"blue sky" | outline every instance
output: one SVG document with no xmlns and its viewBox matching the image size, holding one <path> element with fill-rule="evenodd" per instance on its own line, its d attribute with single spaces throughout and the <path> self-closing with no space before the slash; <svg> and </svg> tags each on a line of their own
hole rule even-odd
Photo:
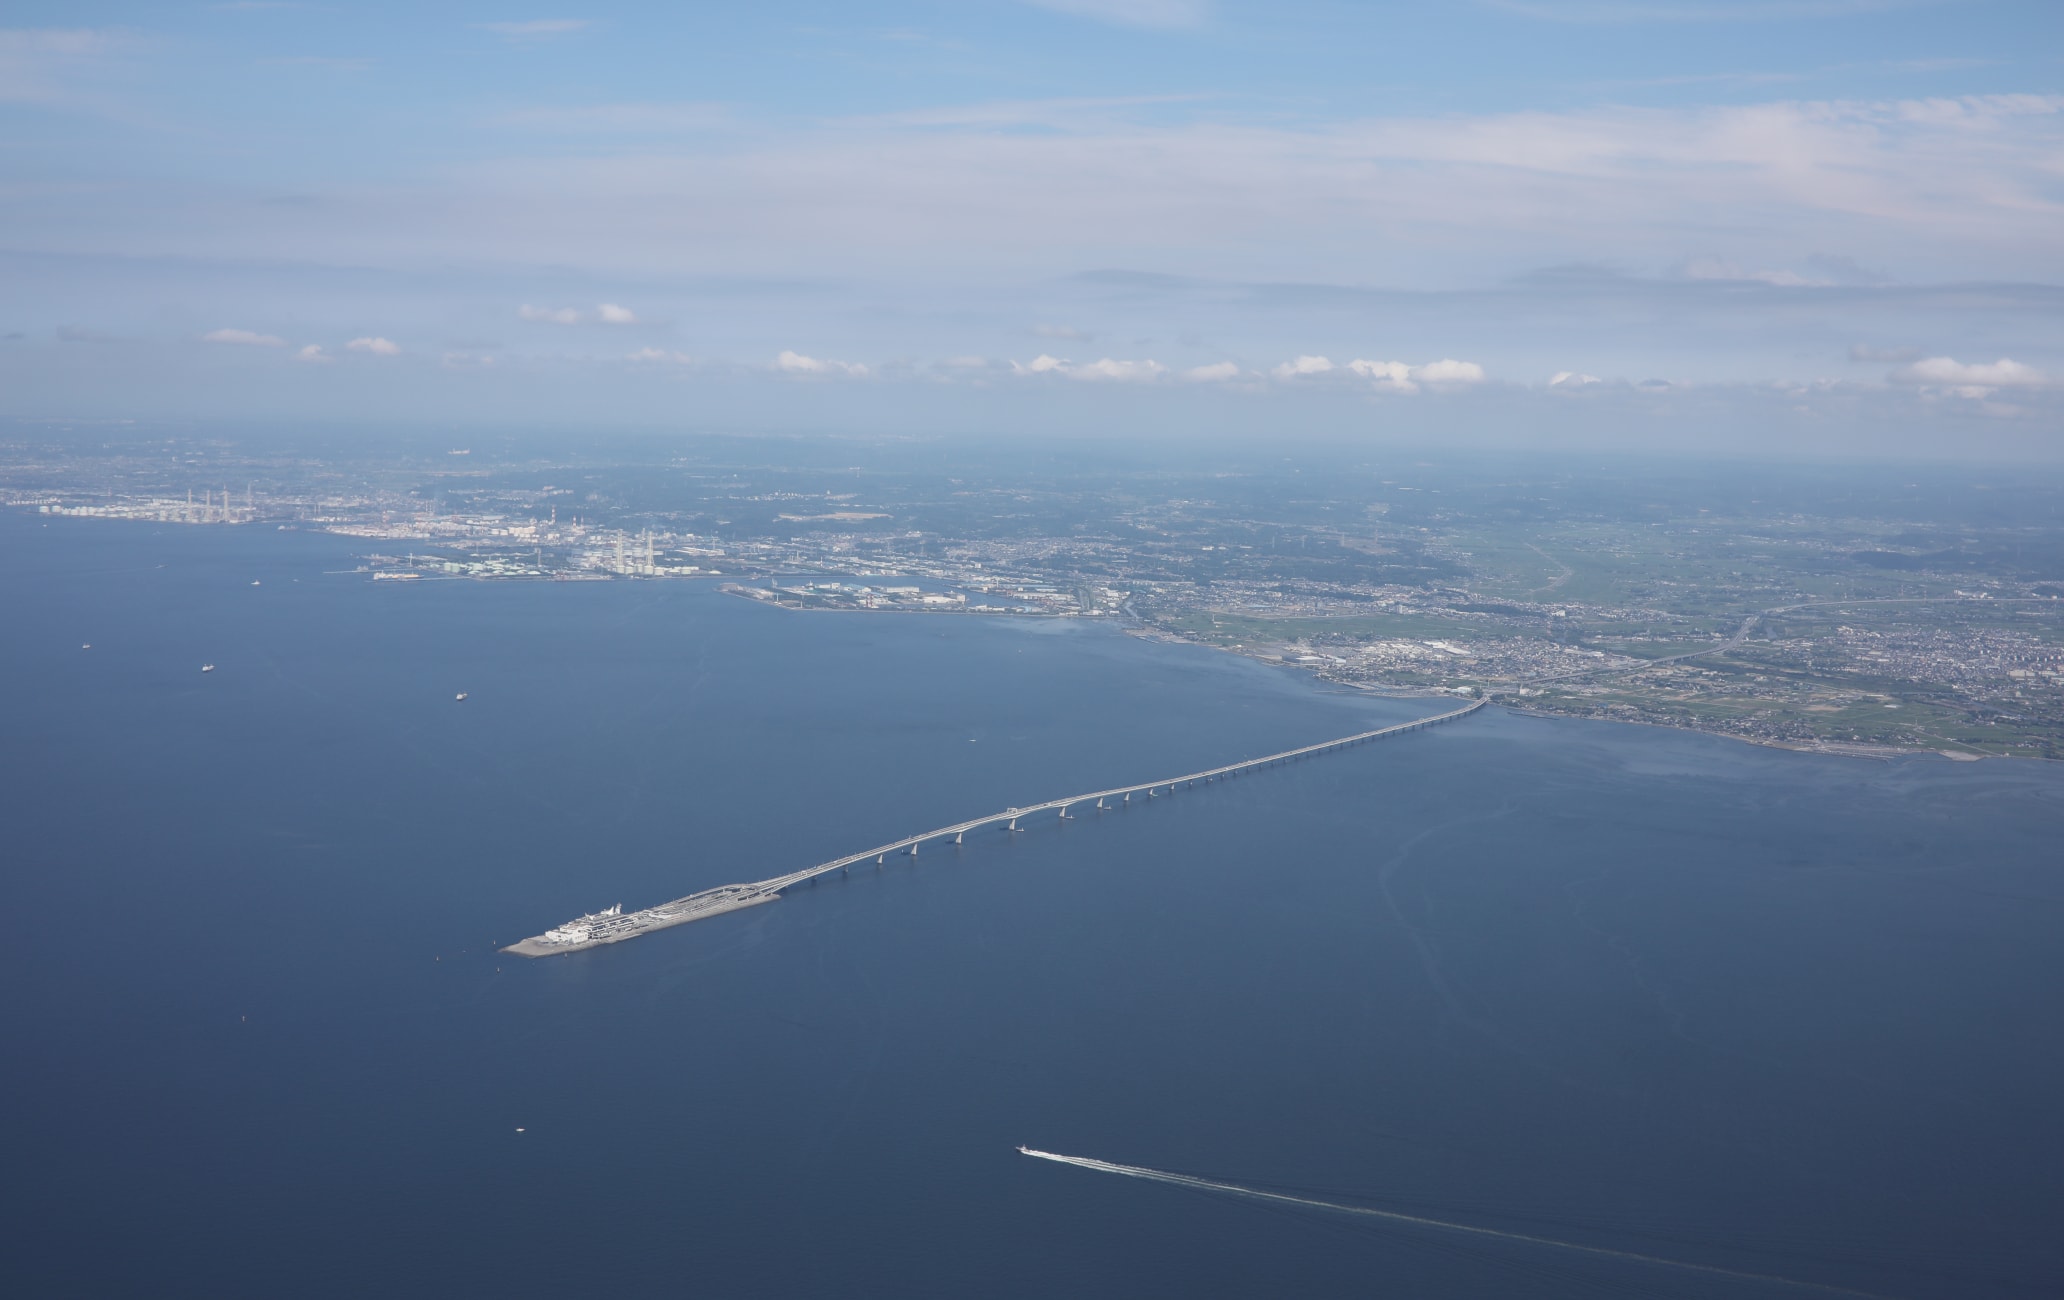
<svg viewBox="0 0 2064 1300">
<path fill-rule="evenodd" d="M 1434 6 L 1127 0 L 850 5 L 106 4 L 10 4 L 0 39 L 0 415 L 24 419 L 543 421 L 599 427 L 768 428 L 1420 439 L 1522 444 L 2059 456 L 2064 442 L 2064 4 L 1850 0 L 1469 0 Z"/>
</svg>

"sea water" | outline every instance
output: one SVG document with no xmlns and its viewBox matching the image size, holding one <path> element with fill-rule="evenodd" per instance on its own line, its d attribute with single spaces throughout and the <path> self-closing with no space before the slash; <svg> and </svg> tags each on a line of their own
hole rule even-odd
<svg viewBox="0 0 2064 1300">
<path fill-rule="evenodd" d="M 1327 689 L 1294 672 L 1087 622 L 772 610 L 693 581 L 375 583 L 353 569 L 363 542 L 254 528 L 186 527 L 0 515 L 0 1026 L 7 1289 L 19 1295 L 691 1294 L 733 1296 L 1764 1295 L 1782 1287 L 1200 1192 L 1020 1156 L 1018 1145 L 1583 1244 L 1906 1297 L 2045 1295 L 2062 1290 L 2064 771 L 2031 763 L 1817 757 L 1674 731 L 1481 713 L 1454 724 L 1121 808 L 981 833 L 796 890 L 778 903 L 576 955 L 525 962 L 495 948 L 587 911 L 774 875 L 966 816 L 1278 750 L 1452 707 Z"/>
</svg>

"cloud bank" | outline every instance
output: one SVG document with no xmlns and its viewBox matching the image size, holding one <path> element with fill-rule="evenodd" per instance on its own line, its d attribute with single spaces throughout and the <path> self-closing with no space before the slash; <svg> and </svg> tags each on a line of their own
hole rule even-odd
<svg viewBox="0 0 2064 1300">
<path fill-rule="evenodd" d="M 865 364 L 822 359 L 788 350 L 782 350 L 773 363 L 774 370 L 785 375 L 863 378 L 869 374 L 869 368 Z"/>
<path fill-rule="evenodd" d="M 1679 108 L 1603 107 L 1573 110 L 1364 118 L 1299 127 L 1209 119 L 1131 120 L 1120 110 L 1087 119 L 1029 104 L 981 126 L 912 125 L 879 118 L 742 124 L 719 138 L 658 145 L 648 135 L 598 136 L 592 149 L 507 153 L 447 167 L 432 184 L 401 176 L 312 203 L 237 210 L 230 221 L 206 192 L 139 185 L 133 213 L 112 202 L 83 223 L 59 195 L 24 194 L 15 204 L 14 236 L 88 250 L 394 264 L 432 258 L 630 274 L 848 274 L 856 266 L 931 274 L 1067 272 L 1140 260 L 1214 267 L 1220 275 L 1388 283 L 1443 280 L 1492 256 L 1510 269 L 1583 259 L 1681 266 L 1683 275 L 1786 286 L 1834 282 L 1839 266 L 1890 265 L 1904 278 L 2064 278 L 2064 204 L 2054 169 L 2064 146 L 2064 95 L 2003 94 L 1891 101 L 1821 100 Z M 599 322 L 599 309 L 533 306 L 525 319 Z"/>
<path fill-rule="evenodd" d="M 287 346 L 286 341 L 276 336 L 237 328 L 221 328 L 203 334 L 204 341 L 221 344 L 278 348 Z"/>
<path fill-rule="evenodd" d="M 569 307 L 546 307 L 525 303 L 518 307 L 517 314 L 519 319 L 527 322 L 572 325 L 595 323 L 606 325 L 636 325 L 648 323 L 630 309 L 618 304 L 604 302 L 591 310 Z"/>
<path fill-rule="evenodd" d="M 1890 379 L 1895 383 L 1904 383 L 1945 390 L 1966 398 L 1983 399 L 2002 388 L 2037 389 L 2052 386 L 2050 378 L 2037 369 L 2007 358 L 1988 363 L 1965 364 L 1944 355 L 1915 361 L 1892 372 Z"/>
</svg>

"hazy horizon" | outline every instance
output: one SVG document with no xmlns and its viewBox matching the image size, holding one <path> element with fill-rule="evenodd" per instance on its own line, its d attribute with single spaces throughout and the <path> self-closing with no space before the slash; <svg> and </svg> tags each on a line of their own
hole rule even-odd
<svg viewBox="0 0 2064 1300">
<path fill-rule="evenodd" d="M 667 428 L 1265 439 L 1800 455 L 2056 459 L 2064 404 L 2064 106 L 2056 57 L 2064 14 L 2049 4 L 1825 0 L 1661 6 L 1593 0 L 1494 0 L 1435 9 L 1149 0 L 736 10 L 620 4 L 538 13 L 492 6 L 20 5 L 0 39 L 0 109 L 11 127 L 0 258 L 10 289 L 0 320 L 1 417 L 23 420 L 546 422 L 603 430 Z"/>
</svg>

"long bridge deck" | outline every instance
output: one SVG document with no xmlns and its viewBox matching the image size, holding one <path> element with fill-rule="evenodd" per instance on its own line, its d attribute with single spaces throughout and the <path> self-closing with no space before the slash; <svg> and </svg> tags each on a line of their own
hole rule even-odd
<svg viewBox="0 0 2064 1300">
<path fill-rule="evenodd" d="M 1069 808 L 1090 803 L 1101 809 L 1116 799 L 1121 806 L 1140 794 L 1148 798 L 1251 771 L 1453 721 L 1481 709 L 1489 700 L 1480 698 L 1463 707 L 1445 713 L 1167 779 L 1128 785 L 1012 808 L 912 835 L 764 881 L 718 886 L 636 912 L 624 913 L 617 909 L 585 916 L 502 949 L 526 957 L 548 956 L 621 941 L 657 930 L 772 901 L 788 888 L 871 859 L 881 864 L 892 853 L 915 854 L 922 843 L 948 838 L 959 844 L 967 831 L 1000 824 L 1015 832 L 1021 820 L 1048 811 L 1070 818 Z"/>
</svg>

